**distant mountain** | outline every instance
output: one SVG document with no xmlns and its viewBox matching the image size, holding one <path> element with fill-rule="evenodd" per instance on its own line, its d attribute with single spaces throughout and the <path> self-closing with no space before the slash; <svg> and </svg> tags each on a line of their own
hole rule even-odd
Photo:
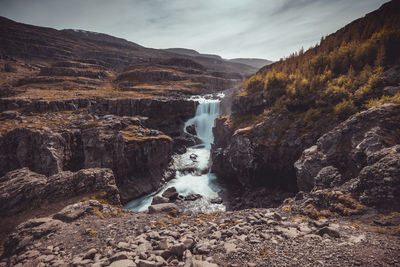
<svg viewBox="0 0 400 267">
<path fill-rule="evenodd" d="M 220 56 L 211 54 L 202 54 L 197 51 L 192 49 L 180 48 L 169 48 L 163 50 L 174 53 L 181 55 L 183 55 L 195 57 L 205 57 L 212 58 L 220 60 L 224 60 Z"/>
<path fill-rule="evenodd" d="M 32 94 L 31 90 L 40 89 L 37 96 L 44 98 L 56 96 L 49 91 L 58 90 L 63 90 L 64 97 L 71 97 L 77 95 L 88 97 L 99 96 L 134 96 L 143 97 L 164 96 L 184 94 L 199 94 L 225 90 L 235 87 L 238 83 L 254 74 L 259 69 L 249 65 L 228 61 L 216 55 L 201 54 L 194 50 L 181 48 L 163 49 L 157 49 L 147 48 L 124 39 L 101 33 L 72 29 L 59 30 L 20 23 L 0 16 L 0 95 L 8 96 L 22 92 L 27 96 Z M 1 70 L 15 70 L 12 72 L 5 72 Z M 2 88 L 12 88 L 12 90 L 2 90 Z"/>
<path fill-rule="evenodd" d="M 224 59 L 221 57 L 217 55 L 209 54 L 202 54 L 197 51 L 192 49 L 180 48 L 169 48 L 163 50 L 181 55 L 182 55 L 194 57 L 199 57 L 210 58 L 219 60 L 227 62 L 234 63 L 242 64 L 253 67 L 253 68 L 260 69 L 260 68 L 270 64 L 274 62 L 269 60 L 264 59 L 254 58 L 242 58 L 228 59 Z"/>
<path fill-rule="evenodd" d="M 273 63 L 273 61 L 268 60 L 264 59 L 254 58 L 233 58 L 235 59 L 230 59 L 227 61 L 238 63 L 249 65 L 259 69 L 260 68 Z"/>
</svg>

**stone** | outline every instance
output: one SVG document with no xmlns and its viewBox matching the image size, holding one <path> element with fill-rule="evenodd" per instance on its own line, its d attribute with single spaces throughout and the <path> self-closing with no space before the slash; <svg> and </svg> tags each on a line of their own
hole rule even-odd
<svg viewBox="0 0 400 267">
<path fill-rule="evenodd" d="M 216 264 L 205 261 L 196 260 L 192 260 L 190 267 L 218 267 L 218 265 Z"/>
<path fill-rule="evenodd" d="M 172 203 L 161 203 L 163 204 L 158 204 L 149 206 L 148 210 L 149 214 L 162 213 L 166 213 L 170 214 L 175 215 L 179 212 L 179 208 L 176 204 Z"/>
<path fill-rule="evenodd" d="M 169 247 L 168 242 L 166 238 L 162 239 L 158 244 L 158 248 L 162 250 L 168 250 Z"/>
<path fill-rule="evenodd" d="M 118 252 L 116 253 L 110 258 L 111 262 L 127 259 L 129 258 L 127 253 L 125 252 Z"/>
<path fill-rule="evenodd" d="M 288 228 L 280 228 L 281 231 L 283 236 L 285 236 L 287 238 L 295 238 L 299 236 L 300 234 L 300 233 L 296 228 L 290 227 Z"/>
<path fill-rule="evenodd" d="M 171 253 L 176 255 L 180 257 L 182 256 L 184 252 L 187 248 L 184 243 L 177 243 L 179 244 L 175 244 L 171 246 L 169 250 Z"/>
<path fill-rule="evenodd" d="M 211 201 L 210 202 L 214 204 L 222 204 L 223 202 L 222 198 L 218 197 L 217 198 L 211 199 Z"/>
<path fill-rule="evenodd" d="M 130 248 L 130 244 L 126 242 L 119 242 L 117 245 L 118 248 L 122 250 L 129 250 Z"/>
<path fill-rule="evenodd" d="M 53 215 L 53 218 L 56 219 L 69 223 L 74 221 L 93 211 L 93 206 L 90 205 L 89 202 L 81 202 L 70 205 L 67 206 L 57 213 Z M 102 205 L 101 208 L 102 210 Z"/>
<path fill-rule="evenodd" d="M 97 249 L 93 248 L 91 249 L 85 253 L 84 257 L 82 258 L 86 259 L 90 259 L 93 260 L 96 253 L 97 253 Z"/>
<path fill-rule="evenodd" d="M 164 203 L 168 203 L 169 201 L 169 199 L 165 197 L 156 195 L 155 197 L 154 195 L 151 205 L 152 205 Z"/>
<path fill-rule="evenodd" d="M 202 198 L 202 195 L 198 194 L 190 194 L 184 197 L 185 202 L 186 201 L 194 201 L 198 199 Z"/>
<path fill-rule="evenodd" d="M 189 134 L 196 135 L 197 135 L 196 129 L 194 124 L 186 126 L 186 130 Z"/>
<path fill-rule="evenodd" d="M 190 238 L 184 238 L 182 241 L 186 249 L 191 249 L 195 244 L 195 243 L 194 239 Z"/>
<path fill-rule="evenodd" d="M 177 199 L 179 194 L 176 189 L 175 187 L 171 187 L 167 189 L 165 189 L 167 190 L 163 192 L 162 196 L 169 199 L 171 201 L 173 201 Z"/>
<path fill-rule="evenodd" d="M 210 243 L 206 241 L 204 241 L 199 243 L 198 243 L 195 248 L 194 251 L 200 254 L 208 254 L 210 251 Z"/>
<path fill-rule="evenodd" d="M 324 236 L 322 235 L 326 234 L 332 237 L 336 238 L 340 238 L 340 233 L 336 230 L 331 227 L 324 227 L 320 229 L 315 233 L 321 236 Z"/>
<path fill-rule="evenodd" d="M 137 266 L 140 267 L 161 267 L 163 263 L 159 263 L 154 261 L 140 260 L 137 261 Z"/>
<path fill-rule="evenodd" d="M 215 239 L 219 240 L 220 239 L 222 234 L 221 235 L 221 231 L 216 231 L 211 235 L 211 239 Z"/>
<path fill-rule="evenodd" d="M 227 254 L 234 252 L 236 252 L 237 251 L 236 246 L 234 243 L 224 243 L 224 248 Z"/>
<path fill-rule="evenodd" d="M 127 259 L 122 259 L 124 260 L 118 260 L 113 262 L 108 266 L 111 267 L 134 267 L 138 266 L 131 260 Z"/>
</svg>

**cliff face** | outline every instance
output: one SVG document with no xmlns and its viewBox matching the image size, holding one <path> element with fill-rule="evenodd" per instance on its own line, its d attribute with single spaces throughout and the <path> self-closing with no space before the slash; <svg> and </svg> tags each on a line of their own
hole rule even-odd
<svg viewBox="0 0 400 267">
<path fill-rule="evenodd" d="M 151 130 L 142 126 L 139 118 L 127 117 L 118 117 L 111 115 L 96 117 L 89 114 L 75 114 L 71 112 L 50 113 L 28 117 L 22 116 L 18 118 L 23 122 L 15 125 L 14 120 L 3 120 L 2 134 L 0 138 L 1 153 L 0 176 L 9 171 L 24 167 L 28 167 L 32 171 L 49 176 L 68 170 L 73 171 L 89 168 L 111 168 L 116 176 L 116 183 L 120 189 L 121 199 L 124 203 L 143 194 L 156 190 L 160 184 L 171 176 L 171 172 L 167 171 L 172 152 L 172 139 L 157 130 Z"/>
<path fill-rule="evenodd" d="M 360 199 L 361 203 L 380 206 L 391 205 L 397 206 L 400 202 L 399 195 L 400 189 L 398 151 L 400 140 L 399 132 L 400 106 L 393 104 L 385 104 L 385 105 L 372 108 L 359 114 L 355 115 L 322 136 L 315 145 L 305 150 L 295 165 L 299 189 L 307 192 L 322 189 L 341 188 L 354 194 Z"/>
<path fill-rule="evenodd" d="M 27 168 L 13 170 L 9 172 L 1 178 L 0 194 L 1 216 L 7 217 L 15 215 L 25 211 L 32 210 L 32 207 L 43 208 L 51 202 L 56 201 L 60 202 L 73 197 L 97 193 L 101 194 L 103 199 L 114 205 L 121 205 L 118 188 L 115 183 L 114 175 L 110 169 L 91 169 L 81 170 L 77 172 L 62 171 L 56 174 L 49 176 L 42 175 L 31 171 Z"/>
<path fill-rule="evenodd" d="M 260 122 L 242 128 L 235 125 L 232 119 L 223 118 L 218 121 L 214 130 L 215 140 L 212 150 L 213 165 L 212 167 L 213 171 L 223 178 L 233 181 L 237 180 L 244 186 L 255 186 L 262 185 L 270 187 L 278 187 L 292 191 L 297 191 L 295 171 L 293 164 L 300 156 L 303 150 L 313 144 L 317 139 L 321 135 L 333 126 L 327 120 L 320 120 L 315 122 L 315 128 L 312 132 L 304 123 L 284 114 L 271 113 L 266 115 Z M 247 117 L 246 120 L 252 118 Z"/>
</svg>

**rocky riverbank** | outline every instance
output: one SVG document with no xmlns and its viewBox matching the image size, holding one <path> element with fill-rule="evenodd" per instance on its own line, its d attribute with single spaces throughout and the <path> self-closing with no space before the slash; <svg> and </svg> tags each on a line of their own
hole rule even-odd
<svg viewBox="0 0 400 267">
<path fill-rule="evenodd" d="M 400 247 L 399 237 L 395 235 L 398 230 L 390 226 L 399 222 L 400 216 L 397 212 L 386 216 L 374 213 L 360 217 L 345 218 L 341 217 L 327 219 L 321 218 L 315 220 L 292 212 L 284 207 L 280 209 L 253 209 L 230 212 L 220 212 L 208 214 L 179 215 L 175 212 L 150 214 L 131 212 L 92 200 L 87 202 L 81 202 L 67 207 L 50 217 L 30 220 L 18 226 L 16 232 L 10 236 L 6 244 L 5 258 L 0 262 L 0 266 L 164 266 L 336 266 L 394 266 L 400 263 L 399 251 Z"/>
</svg>

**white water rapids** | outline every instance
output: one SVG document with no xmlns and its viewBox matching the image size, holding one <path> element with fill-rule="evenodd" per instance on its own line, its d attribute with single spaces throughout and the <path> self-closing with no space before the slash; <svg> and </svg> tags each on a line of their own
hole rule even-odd
<svg viewBox="0 0 400 267">
<path fill-rule="evenodd" d="M 216 119 L 219 115 L 220 109 L 220 99 L 213 99 L 201 97 L 193 97 L 192 99 L 199 102 L 195 116 L 187 121 L 184 127 L 186 133 L 186 127 L 190 125 L 194 125 L 196 130 L 197 136 L 203 143 L 187 148 L 187 152 L 181 155 L 175 155 L 173 159 L 176 172 L 176 177 L 166 184 L 161 191 L 148 195 L 132 201 L 125 205 L 125 208 L 135 211 L 146 211 L 152 200 L 155 195 L 161 195 L 167 189 L 171 187 L 175 187 L 181 196 L 187 196 L 191 194 L 200 194 L 202 198 L 192 201 L 184 201 L 185 211 L 198 212 L 210 212 L 220 210 L 225 210 L 224 204 L 215 204 L 210 202 L 217 197 L 222 188 L 216 181 L 216 175 L 209 172 L 210 166 L 210 149 L 214 139 L 212 131 Z M 188 169 L 194 170 L 189 173 Z M 193 155 L 196 155 L 195 160 Z"/>
</svg>

